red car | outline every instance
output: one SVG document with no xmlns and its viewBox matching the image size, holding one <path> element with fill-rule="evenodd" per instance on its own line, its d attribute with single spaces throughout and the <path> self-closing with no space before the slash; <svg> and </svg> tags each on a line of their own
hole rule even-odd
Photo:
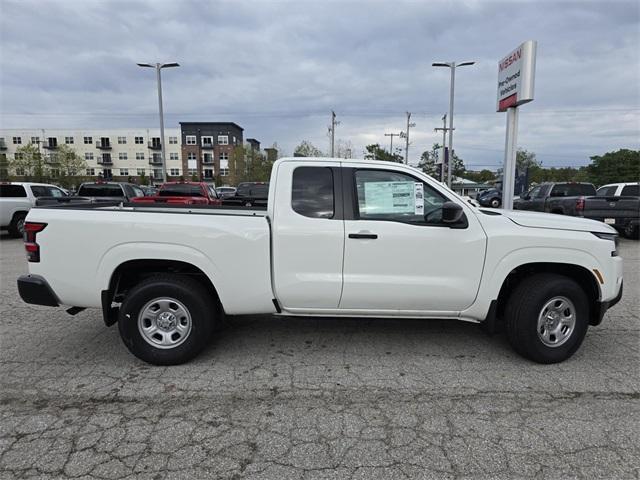
<svg viewBox="0 0 640 480">
<path fill-rule="evenodd" d="M 157 195 L 153 196 L 138 197 L 132 200 L 134 203 L 159 203 L 176 204 L 193 205 L 197 204 L 206 205 L 222 205 L 222 202 L 214 187 L 204 182 L 168 182 L 160 186 Z"/>
</svg>

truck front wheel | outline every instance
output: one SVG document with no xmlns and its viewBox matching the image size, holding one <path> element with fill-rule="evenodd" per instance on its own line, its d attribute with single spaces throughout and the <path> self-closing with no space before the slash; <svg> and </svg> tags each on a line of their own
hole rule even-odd
<svg viewBox="0 0 640 480">
<path fill-rule="evenodd" d="M 556 274 L 535 274 L 520 283 L 513 292 L 508 300 L 505 311 L 505 317 L 508 340 L 513 348 L 521 355 L 535 362 L 545 364 L 561 362 L 572 356 L 580 346 L 588 329 L 589 309 L 588 298 L 580 285 L 570 278 Z"/>
<path fill-rule="evenodd" d="M 118 323 L 120 335 L 127 348 L 137 357 L 146 362 L 157 365 L 176 365 L 189 361 L 200 353 L 210 339 L 214 326 L 216 311 L 211 295 L 200 283 L 190 278 L 178 275 L 156 275 L 141 282 L 130 291 L 121 306 Z"/>
</svg>

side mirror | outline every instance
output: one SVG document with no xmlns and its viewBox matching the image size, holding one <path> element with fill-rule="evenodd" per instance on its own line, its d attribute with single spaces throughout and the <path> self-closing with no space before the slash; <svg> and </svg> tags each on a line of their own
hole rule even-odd
<svg viewBox="0 0 640 480">
<path fill-rule="evenodd" d="M 524 200 L 530 200 L 531 198 L 532 197 L 528 194 L 525 194 L 525 195 L 521 197 Z"/>
<path fill-rule="evenodd" d="M 462 207 L 458 203 L 448 201 L 443 204 L 442 211 L 442 222 L 447 224 L 456 223 L 461 220 L 461 219 L 464 214 Z"/>
</svg>

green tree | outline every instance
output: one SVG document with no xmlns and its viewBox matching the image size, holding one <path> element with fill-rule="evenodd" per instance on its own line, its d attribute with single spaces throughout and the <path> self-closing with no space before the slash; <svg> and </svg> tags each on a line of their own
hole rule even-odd
<svg viewBox="0 0 640 480">
<path fill-rule="evenodd" d="M 44 182 L 49 181 L 49 167 L 36 144 L 27 144 L 17 148 L 13 160 L 9 162 L 11 169 L 17 174 L 18 172 L 22 173 L 27 181 Z"/>
<path fill-rule="evenodd" d="M 471 180 L 478 183 L 485 183 L 490 181 L 494 181 L 496 179 L 495 174 L 491 171 L 487 169 L 484 169 L 480 171 L 467 171 L 463 174 L 464 178 Z"/>
<path fill-rule="evenodd" d="M 10 174 L 11 165 L 9 160 L 5 152 L 0 155 L 0 181 L 8 181 L 11 179 Z"/>
<path fill-rule="evenodd" d="M 365 147 L 364 155 L 365 159 L 387 161 L 399 163 L 403 163 L 403 156 L 396 154 L 392 154 L 385 150 L 386 149 L 381 148 L 379 144 L 370 144 Z"/>
<path fill-rule="evenodd" d="M 82 177 L 86 170 L 87 166 L 86 162 L 77 152 L 67 145 L 62 145 L 57 148 L 56 152 L 51 154 L 52 156 L 50 162 L 51 166 L 56 169 L 59 175 L 58 180 L 61 185 L 65 187 L 69 187 L 77 182 Z"/>
<path fill-rule="evenodd" d="M 232 185 L 236 185 L 239 183 L 247 180 L 247 156 L 250 155 L 249 149 L 251 148 L 240 145 L 235 147 L 228 161 L 228 174 L 225 180 Z"/>
<path fill-rule="evenodd" d="M 594 156 L 590 157 L 593 162 L 586 168 L 589 180 L 598 186 L 609 183 L 636 181 L 640 179 L 640 150 L 621 149 L 614 152 L 608 152 L 601 156 Z"/>
<path fill-rule="evenodd" d="M 441 165 L 436 163 L 438 151 L 441 147 L 437 142 L 432 147 L 431 151 L 425 151 L 421 156 L 418 166 L 425 173 L 436 178 L 440 178 Z M 464 161 L 454 153 L 452 160 L 452 174 L 459 177 L 463 175 L 465 171 Z"/>
<path fill-rule="evenodd" d="M 316 147 L 307 140 L 303 140 L 294 150 L 293 157 L 321 157 L 326 156 L 320 149 Z"/>
</svg>

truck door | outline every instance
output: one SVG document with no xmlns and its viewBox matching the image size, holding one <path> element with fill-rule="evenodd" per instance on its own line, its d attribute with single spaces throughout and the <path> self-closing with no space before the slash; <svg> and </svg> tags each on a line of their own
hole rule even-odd
<svg viewBox="0 0 640 480">
<path fill-rule="evenodd" d="M 449 199 L 437 189 L 408 172 L 396 170 L 392 167 L 374 167 L 343 163 L 354 168 L 345 169 L 345 247 L 343 277 L 344 281 L 340 310 L 366 310 L 372 313 L 399 312 L 458 312 L 472 305 L 478 291 L 483 268 L 486 246 L 486 235 L 470 207 L 465 206 L 467 225 L 451 228 L 442 222 L 442 205 Z M 346 199 L 349 190 L 354 193 L 352 201 Z"/>
<path fill-rule="evenodd" d="M 277 188 L 272 188 L 275 198 L 270 203 L 273 207 L 272 238 L 272 261 L 274 290 L 278 300 L 285 309 L 338 309 L 342 285 L 342 267 L 344 243 L 344 229 L 341 182 L 339 162 L 286 161 L 279 164 L 276 174 Z"/>
</svg>

